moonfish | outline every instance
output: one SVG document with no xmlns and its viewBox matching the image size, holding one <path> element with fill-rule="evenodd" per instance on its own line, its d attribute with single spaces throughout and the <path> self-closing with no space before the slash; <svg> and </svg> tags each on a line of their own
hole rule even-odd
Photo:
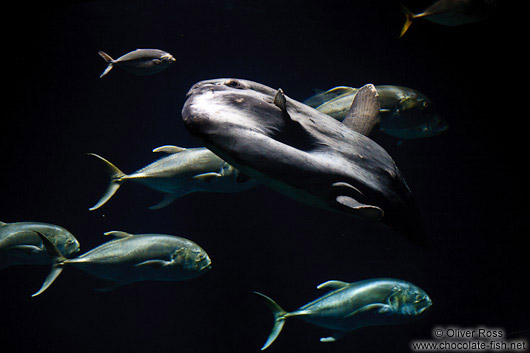
<svg viewBox="0 0 530 353">
<path fill-rule="evenodd" d="M 95 157 L 103 163 L 110 177 L 110 184 L 104 195 L 90 210 L 98 209 L 108 201 L 125 181 L 132 181 L 140 183 L 165 194 L 164 200 L 150 209 L 158 209 L 168 205 L 178 198 L 193 192 L 239 192 L 250 188 L 256 185 L 255 181 L 243 175 L 236 169 L 204 147 L 194 148 L 185 148 L 167 145 L 156 148 L 152 152 L 163 152 L 167 155 L 131 174 L 125 174 L 110 162 L 98 155 L 90 153 L 89 155 Z"/>
<path fill-rule="evenodd" d="M 105 243 L 84 254 L 72 259 L 66 259 L 60 251 L 42 233 L 37 233 L 42 240 L 48 252 L 53 259 L 53 266 L 41 289 L 32 296 L 38 296 L 45 291 L 59 275 L 65 266 L 70 265 L 97 277 L 113 283 L 99 291 L 109 291 L 121 286 L 135 282 L 148 280 L 159 281 L 183 281 L 198 277 L 210 270 L 211 266 L 211 261 L 207 253 L 195 243 L 187 239 L 171 235 L 157 234 L 139 234 L 135 235 L 119 231 L 104 233 L 118 238 Z"/>
<path fill-rule="evenodd" d="M 157 73 L 165 69 L 177 60 L 172 55 L 164 51 L 156 49 L 138 49 L 122 56 L 117 59 L 114 59 L 103 51 L 99 51 L 98 53 L 108 64 L 108 66 L 100 76 L 100 78 L 104 76 L 115 66 L 122 68 L 136 75 L 149 75 Z"/>
<path fill-rule="evenodd" d="M 51 259 L 36 231 L 41 232 L 63 253 L 65 257 L 71 257 L 78 253 L 80 249 L 80 245 L 77 239 L 67 230 L 59 226 L 51 224 L 36 222 L 26 222 L 6 223 L 0 222 L 0 269 L 8 267 L 12 265 L 27 264 L 52 264 Z"/>
<path fill-rule="evenodd" d="M 398 279 L 382 278 L 380 279 L 372 279 L 351 283 L 333 280 L 320 284 L 317 289 L 330 289 L 328 293 L 292 312 L 286 312 L 272 299 L 258 292 L 253 292 L 265 301 L 274 316 L 274 326 L 266 342 L 261 350 L 265 349 L 271 345 L 280 333 L 287 318 L 297 317 L 302 320 L 332 330 L 332 336 L 319 339 L 323 342 L 334 342 L 350 332 L 362 327 L 373 326 L 402 324 L 419 319 L 432 305 L 432 301 L 423 290 L 411 283 Z"/>
<path fill-rule="evenodd" d="M 440 134 L 448 129 L 447 123 L 438 116 L 434 109 L 431 99 L 419 91 L 406 87 L 390 85 L 375 85 L 377 91 L 381 107 L 379 129 L 384 133 L 403 140 L 431 137 Z M 340 121 L 344 119 L 351 106 L 356 93 L 358 89 L 352 87 L 349 91 L 343 90 L 344 93 L 324 102 L 315 108 L 320 111 Z M 328 90 L 332 92 L 335 88 Z"/>
<path fill-rule="evenodd" d="M 415 14 L 402 5 L 402 9 L 406 17 L 406 21 L 400 33 L 400 38 L 405 34 L 414 19 L 419 18 L 424 18 L 435 23 L 447 26 L 456 26 L 471 23 L 478 22 L 491 16 L 496 5 L 494 0 L 440 0 L 435 2 L 421 13 Z"/>
<path fill-rule="evenodd" d="M 417 243 L 424 243 L 424 233 L 417 208 L 410 190 L 396 164 L 384 149 L 363 134 L 369 132 L 379 113 L 377 95 L 373 85 L 368 85 L 359 91 L 351 108 L 352 113 L 342 123 L 304 104 L 287 97 L 283 92 L 252 81 L 237 79 L 218 79 L 198 82 L 190 90 L 182 112 L 183 121 L 189 132 L 215 153 L 242 172 L 261 183 L 302 203 L 355 216 L 370 221 L 380 221 Z M 356 125 L 365 121 L 370 123 L 365 127 Z"/>
</svg>

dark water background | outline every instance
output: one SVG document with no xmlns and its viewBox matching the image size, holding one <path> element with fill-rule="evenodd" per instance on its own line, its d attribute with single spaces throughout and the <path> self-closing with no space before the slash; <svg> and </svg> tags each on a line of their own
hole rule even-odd
<svg viewBox="0 0 530 353">
<path fill-rule="evenodd" d="M 261 302 L 248 293 L 254 289 L 269 295 L 289 311 L 323 294 L 314 287 L 332 278 L 351 282 L 367 278 L 392 277 L 411 281 L 426 290 L 435 302 L 431 314 L 414 324 L 360 329 L 332 345 L 317 342 L 329 332 L 292 318 L 269 352 L 406 352 L 412 339 L 430 339 L 433 326 L 502 327 L 509 333 L 528 328 L 528 226 L 527 185 L 528 117 L 522 75 L 529 70 L 522 49 L 527 41 L 524 14 L 514 5 L 502 1 L 496 17 L 478 24 L 451 28 L 417 20 L 402 40 L 397 38 L 404 19 L 397 2 L 360 1 L 143 1 L 120 2 L 18 3 L 3 15 L 3 106 L 0 136 L 0 221 L 40 221 L 64 226 L 79 238 L 83 253 L 107 240 L 101 234 L 110 230 L 181 235 L 197 242 L 213 257 L 213 271 L 197 279 L 179 283 L 138 282 L 105 294 L 92 291 L 103 283 L 74 268 L 68 268 L 43 296 L 31 298 L 47 274 L 48 266 L 18 266 L 1 271 L 0 351 L 5 352 L 258 352 L 272 327 L 272 316 Z M 150 150 L 161 145 L 198 146 L 181 123 L 180 114 L 188 87 L 200 80 L 222 77 L 244 78 L 282 89 L 292 98 L 302 100 L 313 94 L 313 88 L 328 89 L 338 85 L 391 84 L 411 87 L 428 95 L 451 127 L 447 133 L 431 139 L 410 141 L 397 148 L 395 139 L 380 135 L 373 138 L 396 160 L 420 206 L 431 245 L 428 250 L 419 249 L 395 233 L 355 219 L 305 206 L 263 187 L 237 194 L 191 194 L 158 211 L 147 210 L 161 198 L 160 194 L 135 183 L 125 184 L 105 206 L 95 212 L 88 211 L 106 189 L 107 177 L 99 164 L 84 153 L 98 153 L 130 173 L 158 158 Z M 98 78 L 106 65 L 96 52 L 101 49 L 115 58 L 136 48 L 160 48 L 173 54 L 178 61 L 169 69 L 153 76 L 135 76 L 116 67 L 103 79 Z M 412 11 L 422 10 L 431 1 L 406 1 Z"/>
</svg>

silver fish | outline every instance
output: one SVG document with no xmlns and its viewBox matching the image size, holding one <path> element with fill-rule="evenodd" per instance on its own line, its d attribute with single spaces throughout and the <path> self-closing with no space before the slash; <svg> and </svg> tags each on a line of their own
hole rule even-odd
<svg viewBox="0 0 530 353">
<path fill-rule="evenodd" d="M 330 329 L 333 334 L 329 337 L 321 338 L 320 342 L 334 342 L 348 333 L 362 327 L 401 324 L 416 320 L 432 306 L 432 301 L 423 290 L 411 283 L 397 279 L 381 278 L 349 283 L 333 280 L 320 284 L 317 289 L 330 289 L 330 292 L 292 312 L 286 312 L 272 299 L 258 292 L 252 292 L 263 299 L 274 315 L 274 326 L 266 342 L 261 350 L 265 349 L 271 345 L 280 333 L 287 318 L 295 317 L 318 326 Z"/>
<path fill-rule="evenodd" d="M 351 87 L 343 86 L 338 86 L 326 91 L 324 91 L 317 93 L 301 102 L 314 108 L 315 108 L 322 104 L 335 98 L 342 95 L 357 91 L 357 89 Z"/>
<path fill-rule="evenodd" d="M 447 26 L 456 26 L 471 23 L 478 22 L 491 16 L 496 5 L 495 0 L 440 0 L 435 2 L 421 13 L 415 14 L 402 5 L 402 10 L 406 17 L 406 21 L 400 33 L 400 38 L 405 34 L 414 19 L 419 18 L 424 18 L 435 23 Z"/>
<path fill-rule="evenodd" d="M 70 265 L 80 269 L 96 277 L 112 282 L 112 284 L 99 290 L 108 291 L 130 283 L 147 280 L 162 281 L 182 281 L 198 277 L 210 270 L 211 266 L 211 261 L 207 253 L 195 243 L 187 239 L 171 235 L 157 234 L 139 234 L 135 235 L 119 231 L 112 231 L 104 234 L 117 237 L 117 239 L 107 242 L 74 259 L 66 259 L 60 251 L 42 234 L 38 233 L 53 260 L 53 266 L 41 289 L 31 296 L 37 296 L 44 292 L 60 274 L 65 266 Z"/>
<path fill-rule="evenodd" d="M 67 230 L 59 226 L 51 224 L 36 222 L 26 222 L 6 223 L 0 222 L 0 269 L 8 267 L 12 265 L 27 264 L 52 264 L 51 259 L 36 232 L 40 232 L 46 235 L 51 242 L 63 253 L 65 257 L 71 257 L 78 253 L 80 249 L 79 241 Z"/>
<path fill-rule="evenodd" d="M 432 101 L 424 94 L 416 90 L 406 87 L 390 85 L 375 85 L 380 100 L 381 110 L 379 129 L 384 133 L 398 138 L 404 140 L 431 137 L 442 133 L 448 129 L 447 123 L 438 116 L 433 107 Z M 340 121 L 344 119 L 350 108 L 358 88 L 352 88 L 348 91 L 341 86 L 343 93 L 317 106 L 316 109 Z M 337 88 L 334 88 L 328 91 L 333 91 Z"/>
<path fill-rule="evenodd" d="M 351 115 L 342 123 L 306 105 L 289 98 L 281 91 L 251 81 L 236 79 L 216 79 L 196 83 L 190 90 L 182 112 L 183 120 L 187 129 L 207 147 L 248 176 L 269 187 L 294 199 L 312 206 L 352 215 L 371 221 L 381 221 L 402 234 L 419 243 L 423 242 L 424 234 L 415 203 L 408 187 L 396 164 L 384 149 L 364 135 L 369 132 L 379 113 L 378 101 L 373 85 L 368 85 L 359 91 L 351 109 Z M 362 126 L 365 121 L 370 123 Z"/>
<path fill-rule="evenodd" d="M 165 69 L 177 60 L 172 55 L 164 51 L 156 49 L 138 49 L 122 56 L 117 59 L 114 59 L 103 51 L 99 51 L 98 53 L 108 64 L 108 66 L 100 76 L 100 78 L 104 76 L 115 66 L 122 68 L 136 75 L 148 75 L 157 73 Z"/>
<path fill-rule="evenodd" d="M 258 184 L 253 180 L 247 177 L 204 147 L 194 148 L 185 148 L 167 145 L 156 148 L 152 152 L 163 152 L 169 155 L 150 164 L 131 174 L 125 174 L 110 162 L 96 154 L 88 153 L 103 162 L 110 177 L 109 187 L 99 201 L 90 210 L 98 209 L 110 199 L 124 182 L 129 180 L 137 182 L 166 194 L 161 202 L 149 208 L 157 209 L 167 206 L 178 198 L 194 192 L 239 192 L 250 188 Z"/>
</svg>

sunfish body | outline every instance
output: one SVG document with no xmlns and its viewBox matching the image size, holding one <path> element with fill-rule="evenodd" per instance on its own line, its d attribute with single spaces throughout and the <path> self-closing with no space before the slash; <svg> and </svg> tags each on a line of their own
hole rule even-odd
<svg viewBox="0 0 530 353">
<path fill-rule="evenodd" d="M 247 177 L 206 148 L 202 147 L 196 148 L 185 148 L 174 146 L 164 146 L 154 149 L 154 152 L 164 152 L 168 155 L 152 163 L 129 175 L 125 174 L 111 163 L 105 159 L 95 154 L 88 154 L 95 157 L 103 163 L 109 173 L 110 181 L 108 189 L 99 201 L 89 210 L 94 210 L 105 204 L 116 192 L 123 182 L 130 180 L 140 183 L 165 194 L 165 196 L 161 202 L 150 209 L 156 209 L 165 207 L 178 198 L 193 192 L 236 192 L 248 189 L 256 185 L 255 181 Z"/>
<path fill-rule="evenodd" d="M 414 19 L 419 18 L 424 18 L 435 23 L 447 26 L 455 26 L 478 22 L 491 16 L 496 5 L 494 0 L 440 0 L 435 2 L 421 13 L 415 14 L 408 10 L 406 7 L 402 6 L 402 9 L 406 17 L 406 21 L 401 31 L 400 38 L 405 34 Z"/>
<path fill-rule="evenodd" d="M 49 240 L 63 253 L 65 257 L 71 257 L 78 253 L 80 249 L 79 242 L 70 232 L 63 228 L 56 225 L 37 222 L 28 222 L 6 223 L 0 222 L 0 269 L 8 267 L 12 265 L 27 264 L 51 264 L 52 261 L 36 231 L 46 235 Z"/>
<path fill-rule="evenodd" d="M 65 265 L 70 265 L 76 267 L 94 276 L 111 282 L 112 284 L 100 290 L 107 291 L 123 285 L 144 280 L 163 281 L 181 281 L 195 278 L 207 272 L 211 267 L 211 260 L 205 251 L 195 243 L 187 239 L 171 235 L 155 234 L 142 234 L 134 235 L 123 232 L 113 231 L 104 234 L 119 238 L 103 244 L 78 257 L 71 259 L 64 258 L 58 249 L 41 234 L 39 234 L 43 241 L 47 250 L 54 259 L 54 263 L 51 271 L 40 290 L 32 296 L 37 296 L 46 290 L 53 282 L 61 272 Z"/>
<path fill-rule="evenodd" d="M 283 92 L 251 81 L 235 79 L 218 79 L 196 83 L 190 90 L 182 112 L 184 122 L 191 134 L 199 138 L 203 144 L 229 163 L 250 177 L 265 185 L 299 201 L 313 206 L 342 212 L 372 221 L 381 220 L 392 228 L 421 244 L 424 240 L 418 213 L 409 188 L 395 163 L 385 150 L 367 137 L 353 130 L 346 125 L 304 104 L 286 97 Z"/>
<path fill-rule="evenodd" d="M 333 342 L 350 332 L 362 327 L 401 324 L 413 321 L 421 317 L 424 312 L 431 307 L 432 301 L 423 290 L 411 283 L 397 279 L 381 278 L 383 279 L 373 279 L 350 283 L 332 280 L 319 285 L 318 289 L 330 289 L 330 292 L 292 312 L 286 312 L 270 298 L 258 292 L 253 292 L 263 299 L 273 313 L 275 321 L 274 326 L 262 350 L 271 345 L 280 333 L 287 318 L 292 317 L 297 317 L 305 321 L 332 330 L 331 337 L 321 338 L 320 342 Z"/>
<path fill-rule="evenodd" d="M 432 102 L 427 96 L 416 90 L 405 87 L 389 85 L 375 85 L 377 91 L 381 107 L 381 113 L 379 127 L 383 133 L 393 136 L 402 140 L 406 140 L 430 137 L 440 134 L 448 129 L 447 123 L 438 116 L 434 110 Z M 343 93 L 323 102 L 314 108 L 340 121 L 344 119 L 350 108 L 358 89 L 350 87 L 347 91 L 343 85 L 329 90 L 325 92 L 333 92 L 340 88 Z"/>
<path fill-rule="evenodd" d="M 177 60 L 172 55 L 164 51 L 156 49 L 138 49 L 122 56 L 117 59 L 114 59 L 104 52 L 99 50 L 98 54 L 109 64 L 105 70 L 100 76 L 100 78 L 104 76 L 115 66 L 122 68 L 136 75 L 149 75 L 157 73 L 165 69 Z"/>
</svg>

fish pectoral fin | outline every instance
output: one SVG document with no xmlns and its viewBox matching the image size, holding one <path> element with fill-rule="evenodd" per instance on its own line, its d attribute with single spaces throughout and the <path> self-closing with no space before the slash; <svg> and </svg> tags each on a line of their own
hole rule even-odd
<svg viewBox="0 0 530 353">
<path fill-rule="evenodd" d="M 376 313 L 382 313 L 386 312 L 390 309 L 389 305 L 378 303 L 374 304 L 369 304 L 362 307 L 345 316 L 344 318 L 348 318 L 358 314 L 371 312 Z"/>
<path fill-rule="evenodd" d="M 160 268 L 166 265 L 169 262 L 162 260 L 149 260 L 142 262 L 135 265 L 133 267 L 137 268 L 141 268 L 148 267 L 156 269 Z"/>
<path fill-rule="evenodd" d="M 343 331 L 333 331 L 331 336 L 321 338 L 320 341 L 321 342 L 325 343 L 334 342 L 341 338 L 346 334 L 349 332 Z"/>
<path fill-rule="evenodd" d="M 106 236 L 112 236 L 118 238 L 125 238 L 133 236 L 134 235 L 123 231 L 110 231 L 108 232 L 102 233 Z"/>
<path fill-rule="evenodd" d="M 152 152 L 162 152 L 170 154 L 172 154 L 184 151 L 187 149 L 182 147 L 171 145 L 164 145 L 166 146 L 161 146 L 154 149 L 153 150 Z"/>
<path fill-rule="evenodd" d="M 40 248 L 40 247 L 32 245 L 16 245 L 18 246 L 14 246 L 7 249 L 5 250 L 12 250 L 19 251 L 27 255 L 31 255 L 36 253 L 44 250 Z"/>
<path fill-rule="evenodd" d="M 153 206 L 149 207 L 149 209 L 159 209 L 167 206 L 173 202 L 178 198 L 184 195 L 180 194 L 171 194 L 167 193 L 169 194 L 164 194 L 164 196 L 162 200 L 157 204 Z"/>
<path fill-rule="evenodd" d="M 384 213 L 382 209 L 376 206 L 363 204 L 359 202 L 352 197 L 343 195 L 336 196 L 336 202 L 343 206 L 348 208 L 353 211 L 361 217 L 366 219 L 370 221 L 377 221 L 383 217 Z"/>
<path fill-rule="evenodd" d="M 208 172 L 210 173 L 206 173 L 195 175 L 192 179 L 194 180 L 206 182 L 208 183 L 218 178 L 222 177 L 222 174 L 214 172 Z"/>
<path fill-rule="evenodd" d="M 341 281 L 335 280 L 332 280 L 325 282 L 317 286 L 317 289 L 329 288 L 332 289 L 338 289 L 343 288 L 349 285 L 349 283 Z"/>
</svg>

